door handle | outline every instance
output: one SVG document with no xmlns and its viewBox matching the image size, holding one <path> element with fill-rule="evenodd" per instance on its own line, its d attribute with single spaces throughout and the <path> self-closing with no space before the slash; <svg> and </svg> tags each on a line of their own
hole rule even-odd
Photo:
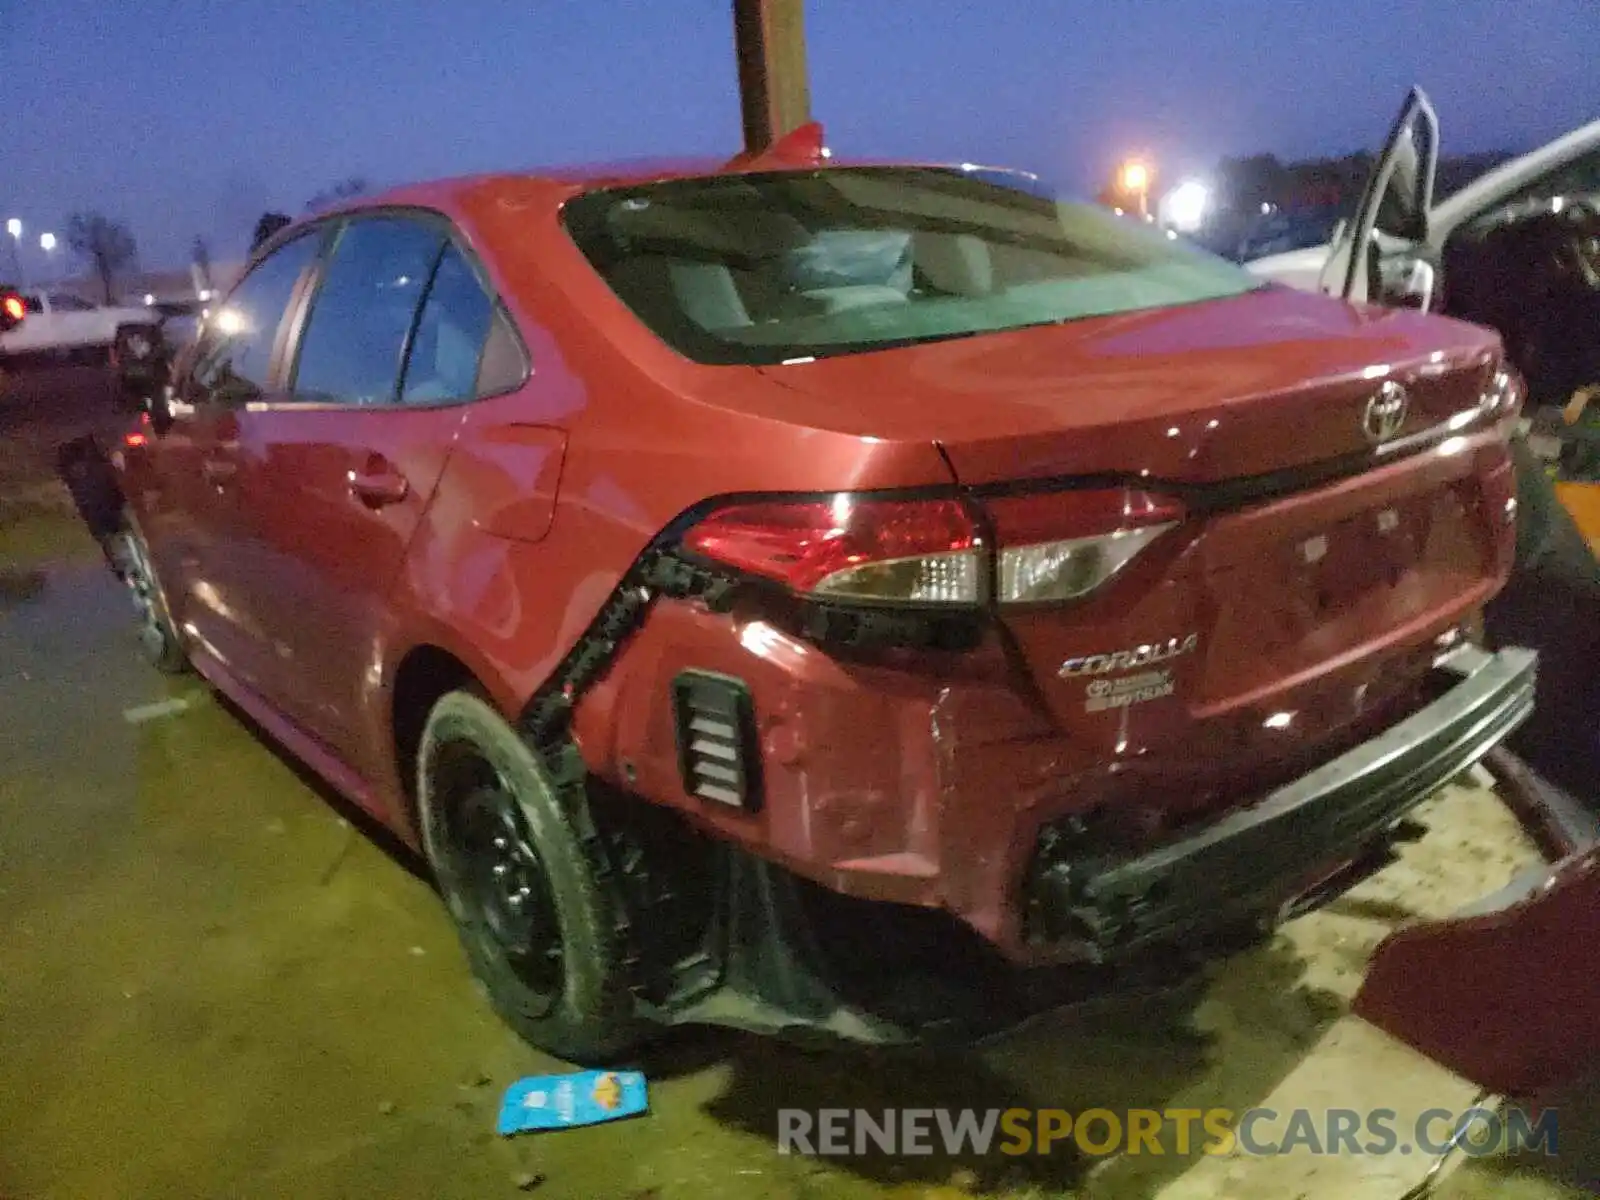
<svg viewBox="0 0 1600 1200">
<path fill-rule="evenodd" d="M 348 474 L 349 487 L 353 495 L 367 505 L 374 507 L 397 503 L 405 499 L 409 493 L 409 485 L 405 477 L 391 468 L 381 467 L 364 471 L 351 470 Z"/>
</svg>

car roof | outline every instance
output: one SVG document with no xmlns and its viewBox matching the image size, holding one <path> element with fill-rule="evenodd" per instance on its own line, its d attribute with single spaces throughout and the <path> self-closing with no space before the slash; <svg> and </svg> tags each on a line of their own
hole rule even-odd
<svg viewBox="0 0 1600 1200">
<path fill-rule="evenodd" d="M 709 156 L 639 158 L 476 174 L 412 182 L 374 193 L 350 197 L 296 219 L 254 248 L 249 258 L 251 264 L 299 234 L 310 223 L 345 214 L 385 208 L 415 207 L 454 213 L 470 208 L 540 206 L 557 208 L 577 194 L 601 188 L 626 187 L 683 179 L 855 167 L 908 168 L 1001 172 L 1037 179 L 1030 171 L 991 164 L 879 158 L 838 158 L 825 150 L 814 156 L 772 154 L 753 158 L 742 154 L 730 159 Z"/>
<path fill-rule="evenodd" d="M 530 185 L 542 185 L 563 193 L 602 187 L 624 186 L 720 173 L 724 171 L 726 160 L 681 158 L 625 160 L 614 162 L 545 167 L 411 182 L 377 193 L 356 197 L 327 211 L 389 205 L 446 201 L 474 193 L 507 190 L 526 191 Z"/>
<path fill-rule="evenodd" d="M 838 159 L 830 156 L 820 162 L 770 161 L 755 162 L 706 156 L 702 157 L 643 158 L 536 168 L 419 181 L 351 198 L 318 211 L 311 218 L 384 206 L 454 207 L 463 200 L 546 192 L 557 202 L 585 191 L 719 175 L 760 174 L 861 166 L 946 169 L 970 164 L 880 159 Z M 983 167 L 987 171 L 1007 168 Z"/>
</svg>

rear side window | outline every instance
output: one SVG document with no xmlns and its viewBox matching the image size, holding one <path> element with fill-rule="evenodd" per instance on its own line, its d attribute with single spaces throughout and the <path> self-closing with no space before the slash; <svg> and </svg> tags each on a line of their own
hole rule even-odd
<svg viewBox="0 0 1600 1200">
<path fill-rule="evenodd" d="M 207 345 L 191 376 L 195 386 L 220 402 L 247 402 L 261 395 L 267 386 L 273 350 L 282 321 L 302 274 L 315 256 L 321 236 L 307 233 L 289 242 L 258 263 L 235 288 L 225 304 L 207 326 Z"/>
<path fill-rule="evenodd" d="M 477 394 L 486 396 L 506 392 L 521 386 L 527 380 L 529 365 L 523 345 L 507 316 L 501 311 L 495 317 L 481 359 L 477 383 Z"/>
<path fill-rule="evenodd" d="M 24 298 L 24 304 L 26 312 L 31 313 L 40 313 L 44 312 L 43 303 L 40 297 L 36 295 L 26 295 Z"/>
<path fill-rule="evenodd" d="M 494 306 L 465 257 L 453 245 L 445 250 L 428 290 L 410 348 L 402 393 L 404 403 L 426 404 L 468 399 L 477 394 L 477 380 L 484 346 L 494 315 Z"/>
<path fill-rule="evenodd" d="M 57 311 L 87 312 L 96 310 L 94 305 L 75 296 L 68 294 L 51 294 L 49 299 L 52 310 Z"/>
<path fill-rule="evenodd" d="M 430 274 L 445 238 L 438 226 L 410 219 L 384 217 L 353 220 L 340 232 L 301 338 L 293 386 L 295 398 L 360 405 L 392 402 L 397 396 L 406 343 Z"/>
</svg>

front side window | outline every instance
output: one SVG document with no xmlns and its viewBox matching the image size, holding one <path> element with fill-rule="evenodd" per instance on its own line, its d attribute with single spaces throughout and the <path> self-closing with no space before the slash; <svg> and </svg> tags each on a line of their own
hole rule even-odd
<svg viewBox="0 0 1600 1200">
<path fill-rule="evenodd" d="M 824 170 L 697 178 L 586 193 L 567 204 L 563 217 L 578 247 L 619 297 L 663 340 L 697 362 L 756 364 L 863 351 L 1237 296 L 1265 284 L 1234 265 L 1094 205 L 1053 200 L 1031 182 L 936 168 L 833 168 Z"/>
<path fill-rule="evenodd" d="M 447 248 L 435 272 L 413 336 L 402 391 L 402 402 L 417 404 L 440 403 L 471 398 L 476 394 L 480 360 L 494 313 L 493 303 L 464 256 L 452 246 Z"/>
<path fill-rule="evenodd" d="M 292 388 L 296 399 L 361 405 L 392 402 L 397 397 L 406 342 L 432 269 L 446 238 L 436 224 L 400 217 L 354 219 L 340 232 L 301 336 Z"/>
<path fill-rule="evenodd" d="M 314 258 L 321 240 L 317 233 L 307 233 L 287 243 L 256 265 L 240 282 L 206 327 L 206 345 L 191 376 L 200 391 L 221 402 L 250 402 L 265 391 L 278 332 L 300 279 Z"/>
<path fill-rule="evenodd" d="M 96 310 L 94 305 L 70 294 L 58 294 L 50 294 L 49 301 L 52 310 L 57 311 L 85 312 Z"/>
</svg>

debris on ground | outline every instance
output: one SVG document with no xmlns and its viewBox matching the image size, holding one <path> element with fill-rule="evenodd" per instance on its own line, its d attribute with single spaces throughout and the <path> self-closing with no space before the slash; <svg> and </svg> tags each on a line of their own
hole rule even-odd
<svg viewBox="0 0 1600 1200">
<path fill-rule="evenodd" d="M 525 1172 L 515 1177 L 514 1184 L 519 1191 L 532 1191 L 542 1186 L 548 1181 L 544 1174 L 536 1172 Z"/>
<path fill-rule="evenodd" d="M 522 1132 L 584 1126 L 636 1116 L 648 1111 L 646 1082 L 642 1073 L 635 1071 L 608 1072 L 591 1070 L 559 1075 L 526 1077 L 512 1084 L 503 1097 L 497 1128 L 502 1137 Z"/>
</svg>

